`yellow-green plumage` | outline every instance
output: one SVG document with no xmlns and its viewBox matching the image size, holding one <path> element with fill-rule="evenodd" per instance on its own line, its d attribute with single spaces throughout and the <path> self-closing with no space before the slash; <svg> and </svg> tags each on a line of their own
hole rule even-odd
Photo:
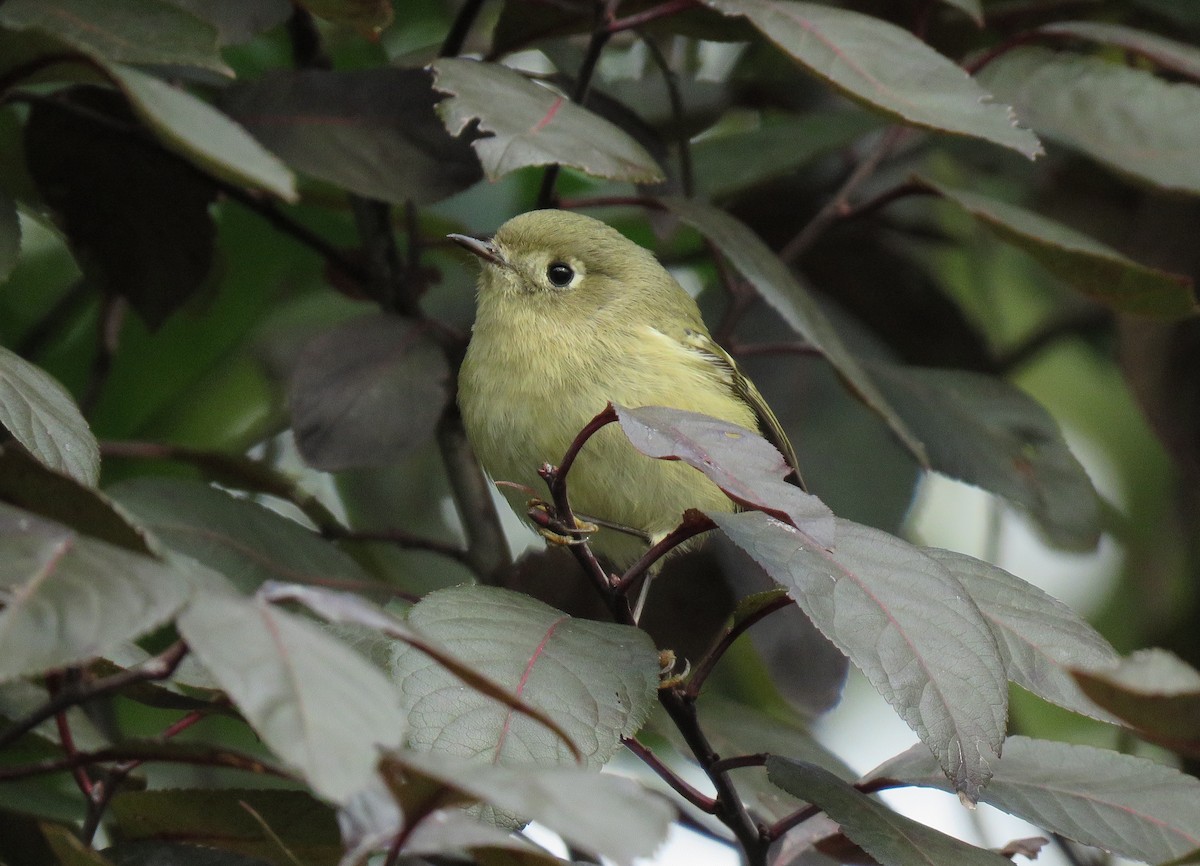
<svg viewBox="0 0 1200 866">
<path fill-rule="evenodd" d="M 493 479 L 522 483 L 545 495 L 537 470 L 545 462 L 557 464 L 580 429 L 611 401 L 630 407 L 662 405 L 706 414 L 756 430 L 760 417 L 778 433 L 778 425 L 754 390 L 725 355 L 703 350 L 706 342 L 718 353 L 692 299 L 650 253 L 598 220 L 571 212 L 544 210 L 519 215 L 503 225 L 490 243 L 455 237 L 483 259 L 476 320 L 459 379 L 459 402 L 468 434 L 483 465 Z M 686 508 L 733 511 L 732 502 L 698 471 L 679 462 L 655 460 L 639 454 L 612 424 L 598 432 L 582 450 L 568 477 L 568 492 L 576 512 L 634 529 L 656 541 L 676 526 Z M 603 528 L 592 539 L 594 548 L 624 566 L 645 551 L 646 542 L 626 533 Z M 570 284 L 555 286 L 547 270 L 563 263 L 575 274 Z M 524 496 L 511 495 L 513 506 L 523 513 Z"/>
</svg>

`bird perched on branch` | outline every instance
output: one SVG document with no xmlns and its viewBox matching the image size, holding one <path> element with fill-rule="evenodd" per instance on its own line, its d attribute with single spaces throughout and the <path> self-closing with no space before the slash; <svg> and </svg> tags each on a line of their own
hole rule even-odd
<svg viewBox="0 0 1200 866">
<path fill-rule="evenodd" d="M 757 389 L 709 334 L 695 302 L 650 252 L 598 220 L 571 211 L 539 210 L 513 217 L 489 241 L 456 234 L 448 236 L 481 260 L 476 320 L 459 379 L 459 402 L 466 430 L 481 462 L 492 478 L 544 490 L 537 471 L 543 463 L 557 464 L 580 430 L 611 401 L 629 407 L 664 406 L 702 413 L 766 434 L 796 470 L 796 458 L 784 431 Z M 569 472 L 567 486 L 573 511 L 605 525 L 590 539 L 594 549 L 624 567 L 677 526 L 685 509 L 733 511 L 736 506 L 704 475 L 681 462 L 650 459 L 635 450 L 615 425 L 608 425 L 587 441 Z M 525 513 L 517 493 L 505 490 L 518 513 Z"/>
</svg>

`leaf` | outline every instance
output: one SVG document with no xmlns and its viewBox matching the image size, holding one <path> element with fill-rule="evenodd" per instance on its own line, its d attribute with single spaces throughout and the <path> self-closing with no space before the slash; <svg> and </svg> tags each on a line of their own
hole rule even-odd
<svg viewBox="0 0 1200 866">
<path fill-rule="evenodd" d="M 860 792 L 854 786 L 815 764 L 770 756 L 765 764 L 771 781 L 792 795 L 817 806 L 841 826 L 841 831 L 883 866 L 928 866 L 932 864 L 960 864 L 964 866 L 1011 866 L 1011 861 L 993 852 L 973 846 L 896 813 L 883 804 Z"/>
<path fill-rule="evenodd" d="M 948 188 L 923 179 L 921 183 L 978 219 L 1003 240 L 1022 250 L 1053 274 L 1081 293 L 1117 310 L 1139 314 L 1178 317 L 1195 312 L 1197 307 L 1191 278 L 1142 265 L 1125 257 L 1115 250 L 1067 226 L 1015 205 L 961 190 Z"/>
<path fill-rule="evenodd" d="M 136 553 L 158 557 L 162 548 L 116 503 L 103 493 L 41 463 L 17 449 L 0 447 L 0 500 L 47 519 L 64 525 L 83 534 Z"/>
<path fill-rule="evenodd" d="M 269 862 L 211 848 L 170 841 L 133 841 L 118 843 L 104 852 L 112 861 L 114 866 L 273 866 L 280 861 Z"/>
<path fill-rule="evenodd" d="M 469 586 L 435 591 L 410 610 L 409 623 L 470 666 L 553 719 L 579 748 L 588 766 L 599 767 L 615 752 L 622 736 L 633 736 L 647 716 L 658 692 L 658 654 L 646 633 L 628 626 L 574 619 L 526 596 L 496 588 Z M 401 645 L 394 656 L 393 671 L 410 718 L 409 746 L 505 765 L 574 763 L 575 759 L 565 745 L 543 725 L 476 691 L 464 691 L 460 680 L 423 653 Z"/>
<path fill-rule="evenodd" d="M 622 431 L 637 450 L 648 456 L 659 459 L 680 460 L 700 471 L 738 504 L 768 513 L 801 529 L 826 548 L 834 547 L 834 515 L 820 500 L 783 480 L 792 470 L 778 450 L 758 434 L 734 424 L 693 412 L 657 406 L 631 409 L 614 405 Z"/>
<path fill-rule="evenodd" d="M 16 203 L 4 190 L 0 188 L 0 282 L 6 281 L 11 274 L 19 258 L 21 242 L 21 228 Z"/>
<path fill-rule="evenodd" d="M 244 0 L 168 0 L 173 4 L 208 22 L 218 30 L 218 42 L 222 45 L 240 44 L 249 41 L 254 37 L 284 23 L 293 9 L 289 0 L 255 0 L 249 4 Z"/>
<path fill-rule="evenodd" d="M 0 602 L 0 680 L 46 671 L 95 658 L 165 623 L 187 600 L 193 591 L 189 574 L 181 567 L 79 535 L 67 528 L 0 503 Z"/>
<path fill-rule="evenodd" d="M 1015 150 L 1032 160 L 1044 152 L 1034 132 L 1019 126 L 1009 106 L 998 103 L 958 65 L 938 53 L 908 31 L 880 19 L 848 10 L 787 0 L 704 0 L 705 4 L 730 16 L 745 16 L 759 30 L 806 69 L 845 94 L 902 122 L 943 132 L 983 139 Z"/>
<path fill-rule="evenodd" d="M 176 479 L 142 477 L 117 484 L 107 491 L 122 506 L 131 512 L 164 543 L 221 573 L 239 588 L 250 593 L 267 580 L 360 586 L 373 580 L 357 562 L 332 544 L 289 519 L 248 500 L 236 498 L 203 483 Z"/>
<path fill-rule="evenodd" d="M 99 479 L 100 459 L 98 444 L 88 425 L 66 389 L 47 373 L 0 345 L 0 425 L 41 463 L 86 485 L 94 486 Z"/>
<path fill-rule="evenodd" d="M 901 540 L 880 531 L 838 519 L 836 550 L 830 553 L 797 530 L 767 516 L 753 513 L 732 515 L 712 513 L 708 516 L 790 593 L 824 635 L 859 667 L 879 692 L 934 753 L 942 767 L 963 797 L 974 802 L 990 776 L 990 764 L 999 753 L 1006 725 L 1007 687 L 1003 659 L 989 625 L 959 582 L 943 565 Z"/>
<path fill-rule="evenodd" d="M 848 350 L 830 321 L 826 317 L 813 298 L 784 264 L 751 229 L 723 210 L 697 201 L 680 198 L 662 198 L 661 203 L 677 217 L 697 230 L 713 244 L 755 288 L 758 293 L 794 331 L 803 336 L 833 367 L 852 392 L 881 417 L 922 466 L 928 466 L 928 458 L 923 445 L 889 405 L 860 363 Z"/>
<path fill-rule="evenodd" d="M 1116 653 L 1106 640 L 1066 605 L 1036 587 L 993 565 L 960 553 L 928 547 L 922 551 L 945 566 L 962 584 L 990 623 L 1006 656 L 1008 677 L 1017 684 L 1044 699 L 1077 712 L 1106 721 L 1114 720 L 1084 697 L 1068 672 L 1072 667 L 1105 668 L 1116 664 Z"/>
<path fill-rule="evenodd" d="M 966 371 L 919 368 L 870 362 L 866 367 L 889 402 L 927 447 L 932 469 L 1000 495 L 1025 510 L 1056 545 L 1083 550 L 1095 548 L 1100 536 L 1100 500 L 1086 472 L 1073 455 L 1052 416 L 1034 399 L 1000 378 Z"/>
<path fill-rule="evenodd" d="M 431 439 L 450 395 L 450 373 L 444 353 L 420 324 L 394 316 L 378 315 L 352 319 L 321 334 L 307 344 L 296 362 L 289 386 L 289 404 L 298 448 L 308 464 L 326 471 L 391 465 Z"/>
<path fill-rule="evenodd" d="M 207 69 L 232 78 L 234 73 L 223 61 L 218 49 L 218 35 L 215 26 L 168 0 L 108 0 L 98 3 L 87 0 L 7 0 L 0 11 L 0 25 L 19 31 L 34 29 L 47 34 L 87 54 L 115 62 L 145 65 L 172 65 Z"/>
<path fill-rule="evenodd" d="M 433 780 L 452 790 L 458 791 L 543 824 L 574 846 L 607 857 L 619 864 L 632 864 L 634 858 L 650 856 L 662 841 L 675 812 L 666 801 L 628 779 L 569 766 L 511 768 L 481 764 L 444 754 L 398 751 L 384 756 L 382 767 L 385 778 L 394 790 L 403 786 L 415 773 Z"/>
<path fill-rule="evenodd" d="M 994 765 L 994 775 L 981 800 L 1044 829 L 1137 860 L 1157 863 L 1189 852 L 1200 846 L 1200 780 L 1146 759 L 1092 747 L 1013 736 L 1006 741 L 1004 757 Z M 918 786 L 948 789 L 945 780 L 925 751 L 916 746 L 870 772 L 868 779 L 891 779 Z"/>
<path fill-rule="evenodd" d="M 409 200 L 422 205 L 464 190 L 483 176 L 468 136 L 450 137 L 434 110 L 436 98 L 428 70 L 383 68 L 358 71 L 307 70 L 275 73 L 228 89 L 220 100 L 223 108 L 273 153 L 298 170 L 362 195 L 401 204 Z"/>
<path fill-rule="evenodd" d="M 364 786 L 373 775 L 378 747 L 396 746 L 404 736 L 405 721 L 395 689 L 383 672 L 312 622 L 279 609 L 264 600 L 215 591 L 196 596 L 176 623 L 182 637 L 268 746 L 278 757 L 299 770 L 317 794 L 339 803 Z"/>
<path fill-rule="evenodd" d="M 717 199 L 795 171 L 820 157 L 847 147 L 863 136 L 880 128 L 884 123 L 879 116 L 869 112 L 827 110 L 767 119 L 757 128 L 744 132 L 704 137 L 692 144 L 693 169 L 699 191 L 706 198 Z"/>
<path fill-rule="evenodd" d="M 220 788 L 123 791 L 112 800 L 110 807 L 118 837 L 125 843 L 144 840 L 172 841 L 228 851 L 270 862 L 279 856 L 281 843 L 307 866 L 336 866 L 340 859 L 341 847 L 336 816 L 330 808 L 303 791 Z"/>
<path fill-rule="evenodd" d="M 146 74 L 127 67 L 114 64 L 106 67 L 106 72 L 130 101 L 133 110 L 165 146 L 218 178 L 268 192 L 288 202 L 297 201 L 294 176 L 276 157 L 265 149 L 239 125 L 213 107 L 184 91 Z"/>
<path fill-rule="evenodd" d="M 1200 78 L 1200 50 L 1185 43 L 1178 42 L 1147 31 L 1108 22 L 1079 20 L 1056 22 L 1039 27 L 1037 32 L 1055 36 L 1070 37 L 1125 49 L 1147 57 L 1164 70 L 1193 78 Z"/>
<path fill-rule="evenodd" d="M 982 26 L 984 22 L 984 15 L 981 0 L 941 0 L 945 4 L 956 8 L 969 16 L 976 25 Z"/>
<path fill-rule="evenodd" d="M 1049 139 L 1082 152 L 1120 172 L 1166 189 L 1195 193 L 1200 191 L 1200 163 L 1195 158 L 1195 132 L 1192 120 L 1200 111 L 1200 88 L 1185 83 L 1171 84 L 1155 77 L 1152 73 L 1096 58 L 1056 52 L 1041 48 L 1025 47 L 1009 51 L 987 65 L 978 75 L 983 83 L 1015 107 L 1023 121 Z"/>
<path fill-rule="evenodd" d="M 458 136 L 477 118 L 479 131 L 493 135 L 476 139 L 473 144 L 489 180 L 495 180 L 517 168 L 558 163 L 598 177 L 641 183 L 659 182 L 665 177 L 653 158 L 629 134 L 552 90 L 526 80 L 523 76 L 498 64 L 442 57 L 429 66 L 434 75 L 434 89 L 450 96 L 437 104 L 437 112 L 451 134 Z"/>
<path fill-rule="evenodd" d="M 44 202 L 56 213 L 76 259 L 90 284 L 106 295 L 124 297 L 152 328 L 157 328 L 204 285 L 213 267 L 216 229 L 209 212 L 218 188 L 189 164 L 131 134 L 112 130 L 112 123 L 128 129 L 136 123 L 123 98 L 109 89 L 82 85 L 60 93 L 60 101 L 34 103 L 24 132 L 29 169 Z M 103 210 L 95 207 L 97 201 L 106 202 Z"/>
<path fill-rule="evenodd" d="M 577 760 L 582 757 L 565 731 L 546 715 L 444 650 L 408 625 L 377 606 L 351 593 L 336 592 L 315 587 L 290 584 L 269 583 L 264 585 L 258 594 L 273 603 L 294 602 L 302 605 L 328 622 L 339 625 L 353 625 L 377 632 L 394 643 L 401 642 L 427 656 L 474 690 L 492 698 L 540 723 L 559 737 Z M 390 665 L 390 658 L 381 662 Z"/>
<path fill-rule="evenodd" d="M 1139 650 L 1123 660 L 1115 670 L 1105 670 L 1102 665 L 1080 661 L 1071 673 L 1088 698 L 1111 712 L 1138 731 L 1140 735 L 1167 748 L 1192 757 L 1200 757 L 1200 673 L 1165 649 Z"/>
</svg>

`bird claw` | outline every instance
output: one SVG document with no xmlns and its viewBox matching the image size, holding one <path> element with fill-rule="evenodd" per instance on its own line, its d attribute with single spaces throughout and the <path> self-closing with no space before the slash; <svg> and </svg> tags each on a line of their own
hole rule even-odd
<svg viewBox="0 0 1200 866">
<path fill-rule="evenodd" d="M 659 690 L 670 690 L 683 683 L 691 672 L 690 660 L 683 659 L 683 667 L 682 671 L 676 671 L 679 660 L 673 650 L 665 649 L 659 651 Z"/>
<path fill-rule="evenodd" d="M 574 517 L 574 527 L 568 527 L 559 519 L 552 506 L 543 500 L 533 499 L 528 501 L 528 513 L 535 526 L 535 531 L 549 543 L 561 546 L 577 545 L 586 542 L 587 536 L 598 531 L 600 527 L 596 524 Z"/>
</svg>

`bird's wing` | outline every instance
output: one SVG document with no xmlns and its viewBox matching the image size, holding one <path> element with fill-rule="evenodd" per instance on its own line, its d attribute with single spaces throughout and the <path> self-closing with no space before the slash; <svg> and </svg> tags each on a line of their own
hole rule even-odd
<svg viewBox="0 0 1200 866">
<path fill-rule="evenodd" d="M 684 332 L 683 341 L 686 346 L 702 356 L 709 363 L 718 369 L 733 391 L 751 407 L 761 423 L 765 437 L 781 452 L 794 473 L 796 482 L 801 489 L 806 489 L 795 452 L 784 429 L 766 401 L 751 380 L 742 372 L 734 359 L 706 333 L 689 329 Z"/>
</svg>

